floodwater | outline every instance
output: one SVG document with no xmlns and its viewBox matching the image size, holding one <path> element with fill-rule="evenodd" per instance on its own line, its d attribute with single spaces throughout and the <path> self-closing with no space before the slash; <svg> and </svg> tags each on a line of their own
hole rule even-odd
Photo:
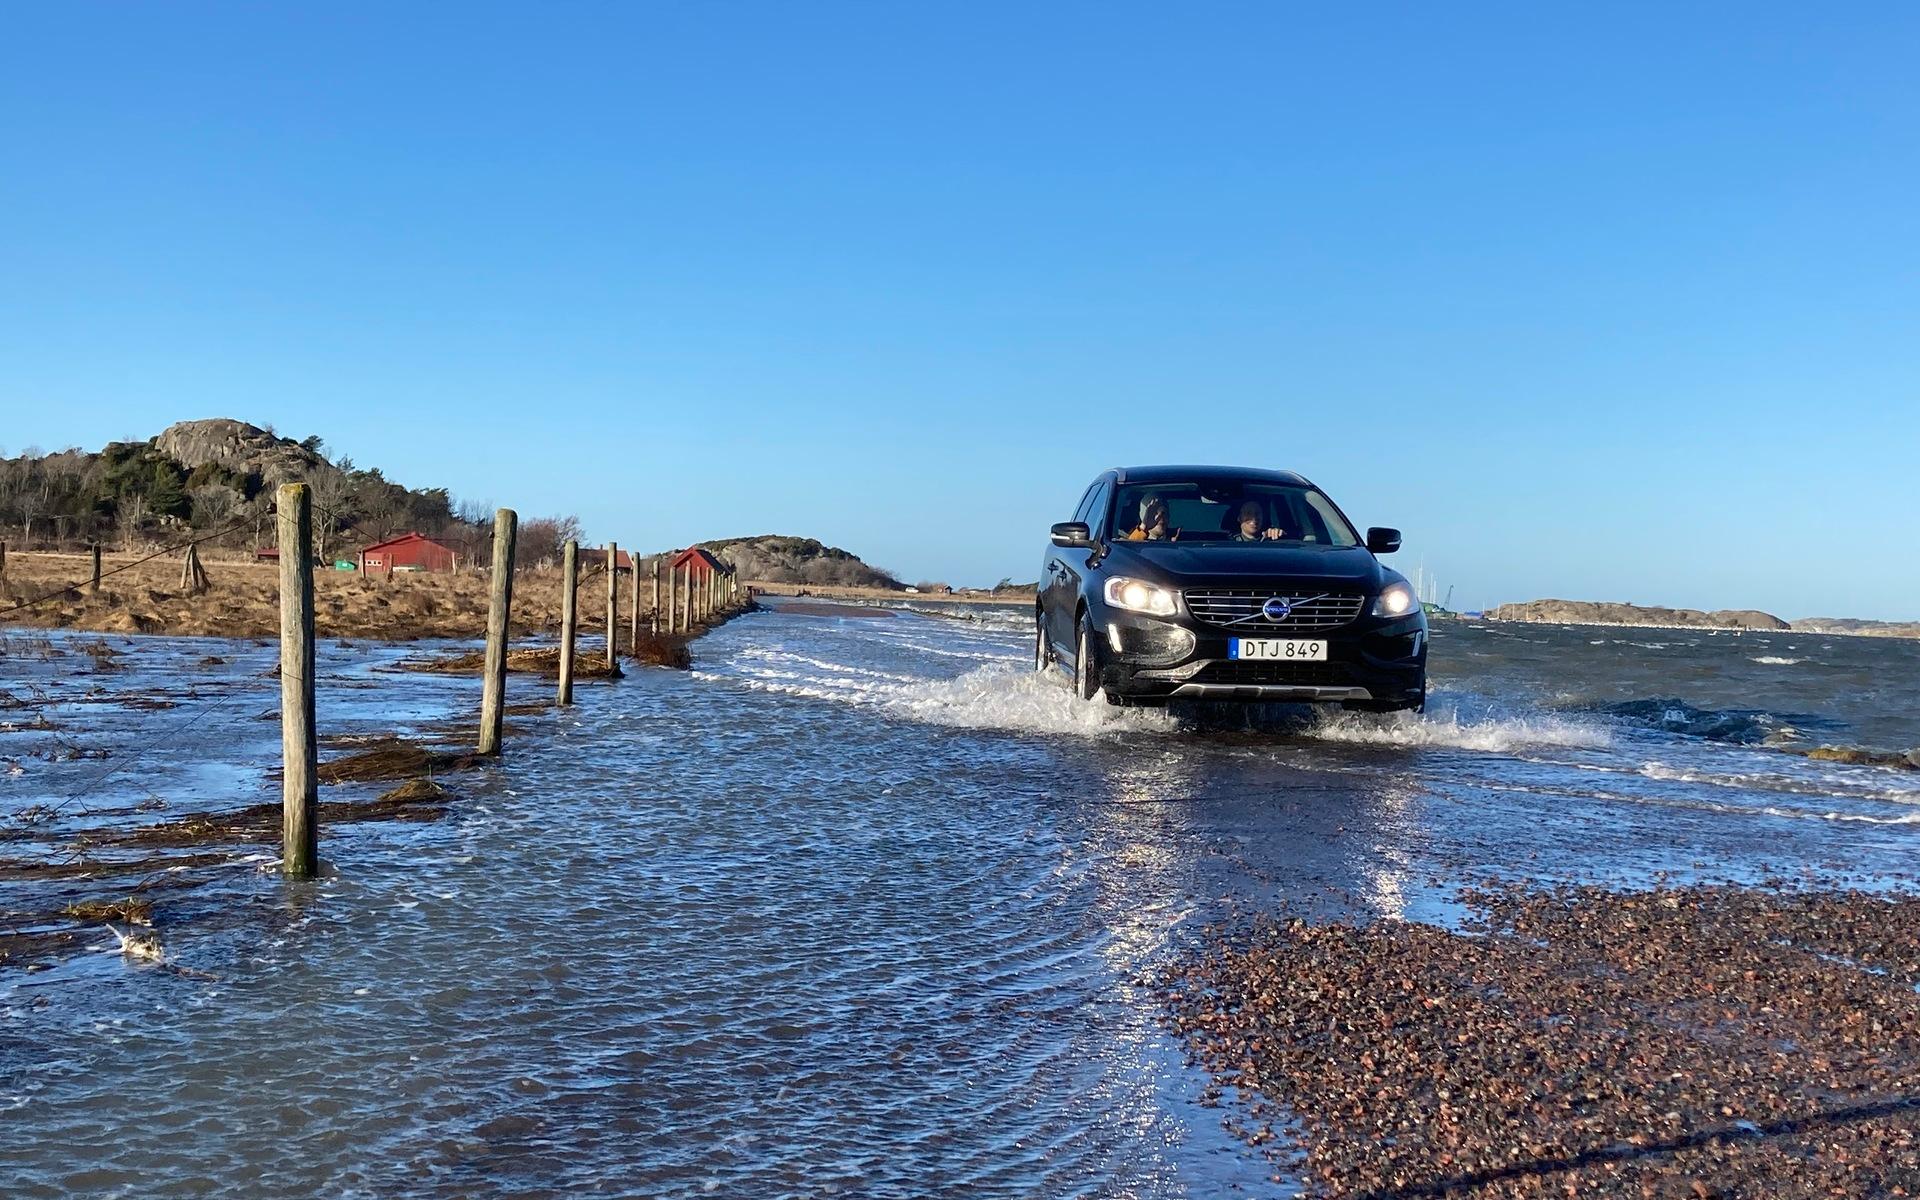
<svg viewBox="0 0 1920 1200">
<path fill-rule="evenodd" d="M 582 683 L 574 709 L 512 717 L 505 759 L 446 781 L 460 797 L 443 820 L 323 828 L 324 880 L 288 885 L 258 845 L 191 871 L 146 867 L 169 966 L 130 963 L 107 931 L 43 972 L 0 971 L 0 1191 L 9 1195 L 654 1196 L 1192 1196 L 1290 1193 L 1263 1157 L 1231 1137 L 1162 1021 L 1158 976 L 1219 923 L 1287 904 L 1325 916 L 1449 921 L 1463 880 L 1832 877 L 1874 885 L 1902 883 L 1920 831 L 1920 773 L 1806 760 L 1781 749 L 1806 744 L 1920 746 L 1920 643 L 1796 635 L 1445 624 L 1433 638 L 1434 704 L 1424 717 L 1159 712 L 1076 705 L 1061 682 L 1031 675 L 1021 613 L 946 615 L 809 609 L 741 618 L 697 643 L 694 673 L 643 670 L 616 684 Z M 189 639 L 107 638 L 118 657 L 83 656 L 91 635 L 0 659 L 0 692 L 41 703 L 0 711 L 0 859 L 70 859 L 75 832 L 273 800 L 278 744 L 272 646 Z M 321 733 L 417 732 L 473 712 L 477 681 L 390 671 L 412 649 L 325 644 L 321 654 Z M 0 909 L 16 914 L 125 892 L 129 876 L 0 884 Z M 516 676 L 510 699 L 543 697 L 547 684 Z M 375 795 L 371 786 L 327 789 L 328 799 Z"/>
</svg>

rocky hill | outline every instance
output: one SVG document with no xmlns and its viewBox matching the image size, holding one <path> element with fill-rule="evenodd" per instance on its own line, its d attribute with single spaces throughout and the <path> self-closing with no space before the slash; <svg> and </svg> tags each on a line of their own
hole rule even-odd
<svg viewBox="0 0 1920 1200">
<path fill-rule="evenodd" d="M 329 461 L 318 436 L 294 440 L 242 421 L 220 418 L 176 423 L 148 441 L 111 442 L 96 453 L 74 448 L 47 455 L 33 450 L 0 461 L 0 532 L 21 546 L 61 547 L 96 539 L 130 548 L 193 533 L 229 530 L 219 541 L 234 547 L 271 543 L 270 509 L 276 486 L 302 480 L 314 489 L 316 542 L 324 555 L 348 541 L 366 543 L 410 528 L 465 544 L 484 536 L 484 528 L 457 515 L 445 488 L 409 489 L 386 479 L 378 469 L 359 469 L 348 459 Z"/>
<path fill-rule="evenodd" d="M 700 543 L 703 547 L 735 568 L 742 579 L 768 582 L 903 590 L 904 585 L 888 572 L 875 568 L 844 549 L 827 546 L 815 539 L 778 535 L 762 535 Z"/>
<path fill-rule="evenodd" d="M 1571 601 L 1552 599 L 1542 599 L 1528 602 L 1502 605 L 1488 611 L 1485 616 L 1494 620 L 1549 623 L 1745 629 L 1786 630 L 1792 628 L 1787 621 L 1757 610 L 1720 610 L 1711 612 L 1621 603 Z"/>
<path fill-rule="evenodd" d="M 266 487 L 340 473 L 336 467 L 317 452 L 318 439 L 301 442 L 279 436 L 245 422 L 222 418 L 178 422 L 164 430 L 150 442 L 153 448 L 191 472 L 206 467 L 218 467 L 241 477 L 254 476 Z"/>
</svg>

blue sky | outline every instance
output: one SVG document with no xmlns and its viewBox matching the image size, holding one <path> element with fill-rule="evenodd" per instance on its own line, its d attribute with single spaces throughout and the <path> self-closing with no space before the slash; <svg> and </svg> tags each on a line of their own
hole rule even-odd
<svg viewBox="0 0 1920 1200">
<path fill-rule="evenodd" d="M 817 536 L 905 575 L 975 582 L 1036 575 L 1047 523 L 1068 516 L 1087 478 L 1111 464 L 1186 460 L 1292 467 L 1320 481 L 1358 522 L 1404 528 L 1403 569 L 1423 561 L 1472 606 L 1545 595 L 1916 619 L 1920 610 L 1920 79 L 1920 11 L 1908 6 L 1682 6 L 892 5 L 881 4 L 40 6 L 11 9 L 0 57 L 0 437 L 8 453 L 153 434 L 172 420 L 224 414 L 307 435 L 405 482 L 540 513 L 577 512 L 591 536 L 651 547 L 769 530 Z"/>
</svg>

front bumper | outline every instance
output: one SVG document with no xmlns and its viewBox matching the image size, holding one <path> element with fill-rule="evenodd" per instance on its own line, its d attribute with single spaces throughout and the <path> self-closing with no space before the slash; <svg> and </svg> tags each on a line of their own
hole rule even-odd
<svg viewBox="0 0 1920 1200">
<path fill-rule="evenodd" d="M 1338 630 L 1305 632 L 1263 631 L 1261 636 L 1307 638 L 1326 641 L 1329 655 L 1324 663 L 1229 659 L 1229 632 L 1184 618 L 1158 619 L 1110 610 L 1102 615 L 1101 685 L 1110 696 L 1133 700 L 1183 699 L 1264 702 L 1418 703 L 1424 694 L 1427 647 L 1426 619 L 1419 612 L 1395 619 L 1364 618 Z"/>
</svg>

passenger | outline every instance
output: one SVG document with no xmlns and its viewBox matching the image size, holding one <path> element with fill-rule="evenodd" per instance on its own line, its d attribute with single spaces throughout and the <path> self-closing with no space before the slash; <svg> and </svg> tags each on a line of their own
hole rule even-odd
<svg viewBox="0 0 1920 1200">
<path fill-rule="evenodd" d="M 1285 535 L 1282 529 L 1270 526 L 1262 529 L 1262 507 L 1259 501 L 1250 499 L 1242 502 L 1237 514 L 1237 529 L 1231 536 L 1231 540 L 1241 542 L 1281 539 Z"/>
<path fill-rule="evenodd" d="M 1168 505 L 1160 496 L 1149 495 L 1142 501 L 1140 523 L 1126 535 L 1130 541 L 1154 540 L 1178 540 L 1180 530 L 1168 528 Z"/>
</svg>

